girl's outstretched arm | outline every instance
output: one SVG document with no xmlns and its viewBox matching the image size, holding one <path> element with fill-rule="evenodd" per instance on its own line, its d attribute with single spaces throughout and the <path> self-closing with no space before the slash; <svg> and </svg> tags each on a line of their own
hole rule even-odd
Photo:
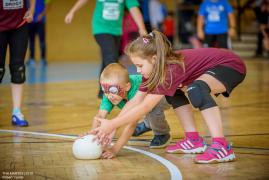
<svg viewBox="0 0 269 180">
<path fill-rule="evenodd" d="M 163 95 L 147 94 L 143 101 L 136 105 L 131 107 L 129 105 L 126 110 L 123 110 L 123 111 L 120 115 L 113 119 L 109 121 L 104 119 L 99 118 L 95 118 L 100 121 L 101 125 L 101 126 L 97 128 L 92 131 L 92 134 L 96 134 L 100 142 L 102 142 L 111 131 L 119 127 L 128 123 L 133 123 L 137 121 L 144 115 L 151 111 L 163 97 Z M 129 102 L 132 103 L 132 101 Z"/>
<path fill-rule="evenodd" d="M 123 114 L 131 109 L 142 102 L 145 98 L 147 95 L 147 93 L 146 92 L 138 91 L 137 92 L 133 98 L 127 102 L 121 111 L 118 115 L 119 116 L 123 115 Z"/>
<path fill-rule="evenodd" d="M 117 141 L 110 149 L 108 149 L 104 152 L 103 153 L 101 157 L 104 159 L 110 159 L 116 156 L 118 153 L 122 148 L 128 141 L 132 135 L 136 126 L 137 123 L 130 123 L 132 124 L 128 124 L 124 129 Z"/>
</svg>

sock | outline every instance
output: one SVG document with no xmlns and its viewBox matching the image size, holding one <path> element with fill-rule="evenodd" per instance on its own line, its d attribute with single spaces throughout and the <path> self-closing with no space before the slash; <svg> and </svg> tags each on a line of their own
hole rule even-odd
<svg viewBox="0 0 269 180">
<path fill-rule="evenodd" d="M 200 137 L 198 132 L 185 132 L 185 136 L 190 139 L 193 140 L 198 140 Z"/>
<path fill-rule="evenodd" d="M 20 108 L 13 108 L 13 113 L 11 114 L 22 114 Z"/>
<path fill-rule="evenodd" d="M 228 143 L 225 138 L 226 137 L 215 137 L 217 138 L 212 138 L 212 144 L 214 142 L 218 142 L 219 143 L 226 147 L 227 145 L 228 147 Z"/>
</svg>

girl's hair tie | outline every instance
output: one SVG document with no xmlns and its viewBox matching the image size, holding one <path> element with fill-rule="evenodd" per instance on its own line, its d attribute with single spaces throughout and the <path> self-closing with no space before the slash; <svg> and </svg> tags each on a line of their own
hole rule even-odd
<svg viewBox="0 0 269 180">
<path fill-rule="evenodd" d="M 148 39 L 144 37 L 143 36 L 143 41 L 146 45 L 147 44 L 149 43 L 149 39 Z"/>
</svg>

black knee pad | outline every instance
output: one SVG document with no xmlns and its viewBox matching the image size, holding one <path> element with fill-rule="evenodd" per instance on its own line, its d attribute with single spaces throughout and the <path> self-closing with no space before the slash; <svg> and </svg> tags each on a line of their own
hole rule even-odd
<svg viewBox="0 0 269 180">
<path fill-rule="evenodd" d="M 4 67 L 0 67 L 0 83 L 1 83 L 5 73 L 5 68 Z"/>
<path fill-rule="evenodd" d="M 11 82 L 17 84 L 21 84 L 25 82 L 25 66 L 23 65 L 10 65 L 9 68 L 10 66 Z"/>
<path fill-rule="evenodd" d="M 201 110 L 207 109 L 218 105 L 216 103 L 210 94 L 211 91 L 209 87 L 205 82 L 200 80 L 197 80 L 192 83 L 192 84 L 188 86 L 187 92 L 189 99 L 191 103 L 195 108 L 199 108 Z"/>
<path fill-rule="evenodd" d="M 179 89 L 175 92 L 174 96 L 165 96 L 167 102 L 171 105 L 172 105 L 173 109 L 175 109 L 179 107 L 184 105 L 189 104 L 188 98 L 185 96 L 184 92 Z"/>
</svg>

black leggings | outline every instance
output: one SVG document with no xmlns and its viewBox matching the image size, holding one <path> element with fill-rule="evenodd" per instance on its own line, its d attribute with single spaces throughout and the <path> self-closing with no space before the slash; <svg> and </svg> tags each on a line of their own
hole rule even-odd
<svg viewBox="0 0 269 180">
<path fill-rule="evenodd" d="M 9 66 L 11 67 L 16 66 L 24 66 L 24 61 L 28 44 L 28 29 L 27 24 L 26 24 L 21 27 L 17 29 L 8 30 L 6 31 L 0 32 L 0 68 L 5 68 L 5 63 L 7 47 L 9 44 L 10 54 L 10 62 Z"/>
<path fill-rule="evenodd" d="M 45 59 L 46 57 L 46 52 L 45 35 L 45 23 L 43 22 L 38 22 L 36 23 L 31 23 L 27 26 L 29 26 L 29 41 L 30 53 L 30 57 L 31 59 L 35 59 L 35 39 L 36 35 L 38 35 L 40 44 L 41 56 L 42 59 Z"/>
</svg>

